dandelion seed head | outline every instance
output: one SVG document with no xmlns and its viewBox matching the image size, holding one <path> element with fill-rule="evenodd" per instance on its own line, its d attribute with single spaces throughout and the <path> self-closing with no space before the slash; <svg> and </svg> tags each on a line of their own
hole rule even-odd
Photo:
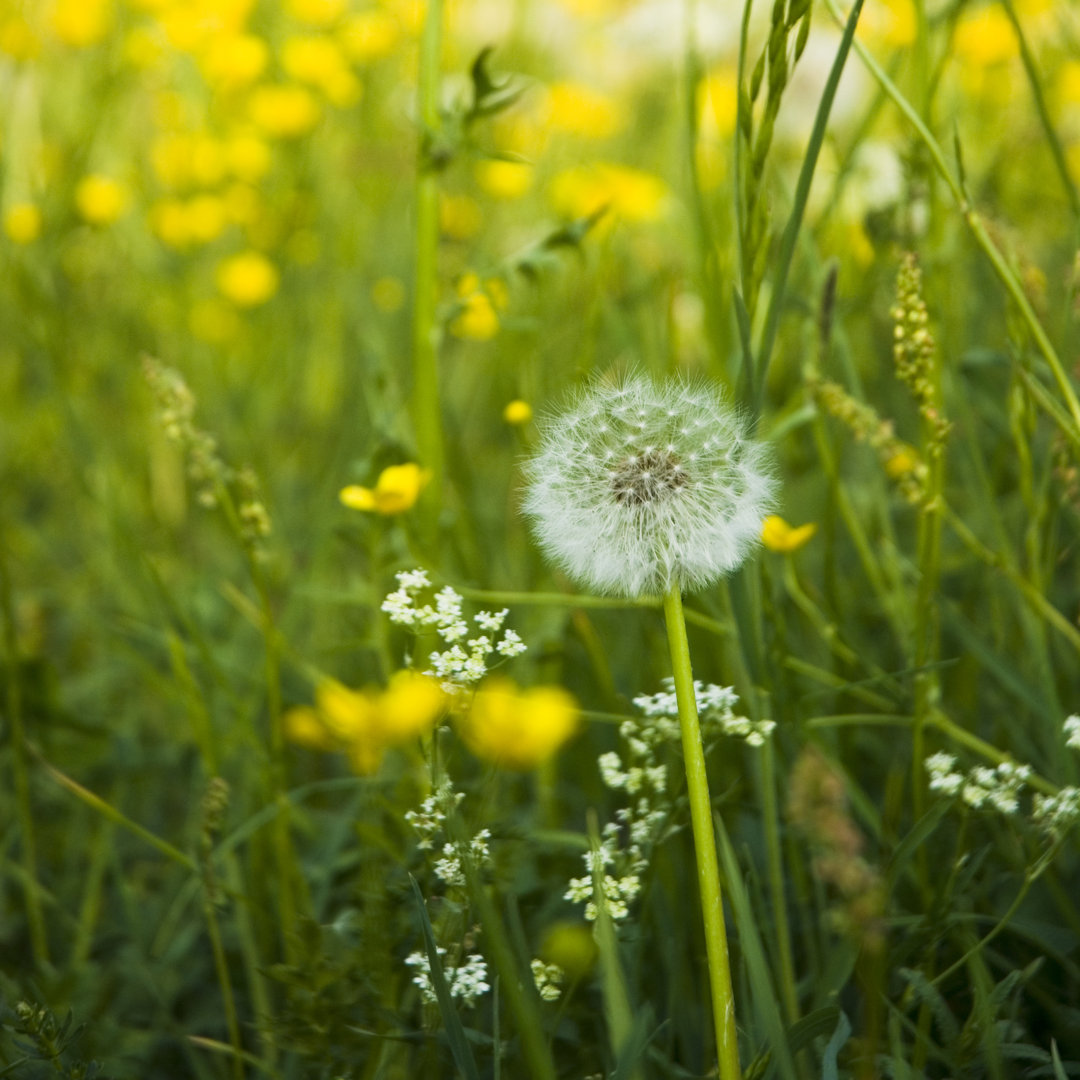
<svg viewBox="0 0 1080 1080">
<path fill-rule="evenodd" d="M 528 488 L 523 507 L 546 554 L 581 583 L 599 592 L 632 596 L 663 592 L 675 584 L 687 591 L 707 585 L 737 567 L 758 542 L 763 520 L 773 507 L 775 486 L 765 446 L 749 438 L 744 419 L 712 390 L 693 388 L 678 380 L 657 384 L 637 374 L 616 387 L 597 383 L 583 391 L 562 416 L 551 416 L 543 426 L 539 450 L 527 466 Z"/>
</svg>

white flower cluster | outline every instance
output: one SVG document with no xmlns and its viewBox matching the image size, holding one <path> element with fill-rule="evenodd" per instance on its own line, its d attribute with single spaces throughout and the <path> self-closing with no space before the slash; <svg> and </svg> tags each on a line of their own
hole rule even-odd
<svg viewBox="0 0 1080 1080">
<path fill-rule="evenodd" d="M 694 688 L 703 734 L 710 734 L 710 728 L 719 733 L 743 738 L 749 746 L 760 747 L 772 734 L 776 725 L 772 720 L 755 721 L 735 714 L 733 710 L 739 699 L 732 688 L 694 681 Z M 673 678 L 667 678 L 663 681 L 666 689 L 653 695 L 640 695 L 632 702 L 650 719 L 678 719 L 678 708 Z M 670 724 L 663 727 L 665 738 L 678 738 L 678 724 Z"/>
<path fill-rule="evenodd" d="M 420 593 L 432 588 L 427 572 L 419 569 L 397 573 L 398 589 L 388 595 L 381 606 L 392 622 L 417 631 L 433 630 L 449 648 L 440 652 L 432 652 L 429 657 L 430 668 L 424 673 L 439 678 L 445 690 L 452 693 L 474 685 L 487 673 L 490 657 L 511 658 L 526 651 L 527 646 L 513 629 L 503 627 L 509 609 L 497 612 L 481 611 L 472 619 L 477 629 L 484 632 L 471 637 L 469 623 L 463 614 L 463 599 L 452 587 L 446 586 L 433 595 L 433 603 L 419 603 Z"/>
<path fill-rule="evenodd" d="M 433 870 L 447 885 L 462 887 L 467 883 L 462 865 L 462 857 L 465 851 L 477 866 L 490 862 L 490 850 L 488 842 L 491 836 L 490 829 L 481 829 L 467 844 L 447 842 L 443 847 L 442 858 L 436 860 Z"/>
<path fill-rule="evenodd" d="M 464 798 L 464 793 L 455 792 L 447 779 L 435 792 L 424 799 L 419 810 L 406 812 L 405 819 L 418 835 L 417 849 L 428 851 L 434 850 L 439 833 L 443 831 L 448 813 L 458 806 Z M 489 845 L 491 836 L 490 829 L 482 829 L 467 842 L 448 841 L 443 844 L 440 857 L 433 864 L 434 873 L 449 886 L 463 887 L 466 882 L 461 860 L 468 856 L 477 867 L 489 863 L 491 856 Z"/>
<path fill-rule="evenodd" d="M 1019 809 L 1019 796 L 1031 774 L 1031 766 L 1002 762 L 995 768 L 977 766 L 964 773 L 955 770 L 956 756 L 941 751 L 924 760 L 930 777 L 929 788 L 947 795 L 960 795 L 964 802 L 976 809 L 988 807 L 1006 815 L 1016 814 Z"/>
<path fill-rule="evenodd" d="M 531 969 L 535 985 L 541 999 L 545 1001 L 555 1001 L 561 996 L 564 973 L 562 968 L 556 964 L 545 964 L 541 959 L 532 959 L 531 964 Z"/>
<path fill-rule="evenodd" d="M 448 806 L 456 807 L 464 798 L 464 793 L 454 792 L 449 781 L 445 781 L 435 792 L 424 799 L 418 811 L 409 811 L 404 814 L 405 819 L 419 836 L 417 847 L 421 850 L 433 850 L 436 835 L 443 829 Z"/>
<path fill-rule="evenodd" d="M 472 1007 L 477 998 L 490 990 L 487 980 L 487 970 L 485 961 L 479 954 L 471 953 L 457 966 L 444 964 L 443 972 L 451 997 L 460 998 L 465 1006 Z M 412 982 L 420 989 L 424 1003 L 437 1004 L 437 997 L 431 979 L 429 959 L 425 952 L 415 951 L 406 958 L 405 963 L 416 970 Z M 438 951 L 440 958 L 446 955 L 446 950 L 439 946 Z"/>
<path fill-rule="evenodd" d="M 1063 727 L 1066 737 L 1066 746 L 1071 749 L 1080 750 L 1080 715 L 1074 714 L 1065 719 Z"/>
<path fill-rule="evenodd" d="M 586 903 L 585 916 L 587 920 L 594 921 L 598 913 L 593 890 L 593 867 L 597 864 L 602 877 L 604 896 L 608 913 L 613 920 L 618 921 L 626 918 L 629 913 L 629 905 L 641 891 L 640 871 L 647 865 L 643 858 L 631 859 L 631 869 L 617 877 L 606 872 L 609 867 L 613 867 L 617 861 L 627 862 L 625 858 L 618 860 L 617 843 L 617 827 L 611 822 L 605 829 L 605 837 L 598 852 L 589 852 L 583 855 L 587 872 L 585 876 L 571 879 L 564 898 L 573 901 Z"/>
<path fill-rule="evenodd" d="M 1054 796 L 1035 794 L 1033 798 L 1032 817 L 1035 824 L 1052 837 L 1061 836 L 1070 830 L 1080 819 L 1080 787 L 1064 787 Z"/>
</svg>

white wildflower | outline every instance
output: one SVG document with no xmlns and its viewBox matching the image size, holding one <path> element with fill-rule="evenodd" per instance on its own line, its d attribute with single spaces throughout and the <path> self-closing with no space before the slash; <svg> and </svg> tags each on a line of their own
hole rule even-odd
<svg viewBox="0 0 1080 1080">
<path fill-rule="evenodd" d="M 750 440 L 744 420 L 713 389 L 674 379 L 658 386 L 645 376 L 634 376 L 615 386 L 597 383 L 579 394 L 569 410 L 550 419 L 543 429 L 539 451 L 527 466 L 528 486 L 524 507 L 544 552 L 574 578 L 598 592 L 631 596 L 704 587 L 737 567 L 759 541 L 763 519 L 773 508 L 775 486 L 763 444 Z"/>
<path fill-rule="evenodd" d="M 485 960 L 478 954 L 473 953 L 468 955 L 460 965 L 444 965 L 443 974 L 452 998 L 459 998 L 467 1008 L 473 1006 L 477 998 L 491 989 L 487 981 L 487 970 Z M 405 963 L 416 971 L 412 981 L 420 989 L 423 1000 L 429 1004 L 437 1004 L 437 998 L 431 978 L 429 958 L 425 953 L 415 951 L 406 958 Z M 437 951 L 440 957 L 445 956 L 447 950 L 438 946 Z"/>
<path fill-rule="evenodd" d="M 1080 787 L 1064 787 L 1054 796 L 1035 795 L 1033 799 L 1032 817 L 1036 824 L 1052 837 L 1060 836 L 1073 827 L 1080 819 Z"/>
<path fill-rule="evenodd" d="M 531 969 L 535 985 L 542 1000 L 547 1001 L 555 1001 L 561 996 L 564 973 L 563 969 L 557 964 L 545 964 L 541 959 L 532 959 L 531 964 Z"/>
<path fill-rule="evenodd" d="M 1066 746 L 1071 749 L 1080 750 L 1080 715 L 1074 714 L 1068 717 L 1064 722 L 1064 731 L 1066 735 Z"/>
</svg>

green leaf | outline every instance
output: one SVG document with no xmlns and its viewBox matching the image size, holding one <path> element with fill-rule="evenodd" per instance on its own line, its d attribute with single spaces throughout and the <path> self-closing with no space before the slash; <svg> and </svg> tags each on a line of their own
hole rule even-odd
<svg viewBox="0 0 1080 1080">
<path fill-rule="evenodd" d="M 838 1080 L 838 1070 L 837 1059 L 840 1051 L 847 1041 L 852 1031 L 852 1026 L 845 1013 L 841 1011 L 839 1015 L 839 1021 L 834 1032 L 825 1048 L 822 1064 L 822 1080 Z"/>
<path fill-rule="evenodd" d="M 461 1021 L 454 1006 L 449 987 L 445 978 L 433 930 L 419 885 L 410 873 L 409 877 L 419 912 L 430 970 L 430 977 L 453 1058 L 460 1074 L 466 1080 L 479 1080 L 479 1073 Z"/>
</svg>

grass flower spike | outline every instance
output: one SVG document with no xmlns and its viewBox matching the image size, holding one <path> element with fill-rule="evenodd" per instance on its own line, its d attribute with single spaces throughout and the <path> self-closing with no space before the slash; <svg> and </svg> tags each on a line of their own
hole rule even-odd
<svg viewBox="0 0 1080 1080">
<path fill-rule="evenodd" d="M 701 588 L 736 568 L 760 540 L 763 520 L 772 508 L 775 485 L 763 445 L 749 438 L 744 420 L 711 389 L 675 379 L 657 386 L 644 376 L 632 376 L 620 385 L 597 384 L 583 392 L 568 410 L 545 425 L 539 450 L 527 467 L 529 484 L 524 509 L 545 552 L 573 578 L 595 591 L 630 596 Z"/>
</svg>

